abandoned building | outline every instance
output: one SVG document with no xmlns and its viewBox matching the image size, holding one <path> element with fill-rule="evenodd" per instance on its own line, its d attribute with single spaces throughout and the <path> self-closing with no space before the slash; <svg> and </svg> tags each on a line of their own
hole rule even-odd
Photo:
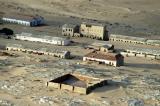
<svg viewBox="0 0 160 106">
<path fill-rule="evenodd" d="M 51 44 L 63 46 L 69 45 L 70 43 L 70 39 L 62 37 L 56 37 L 44 35 L 37 35 L 29 33 L 25 33 L 23 32 L 20 34 L 16 34 L 15 37 L 16 40 L 21 40 L 28 41 L 39 42 Z"/>
<path fill-rule="evenodd" d="M 146 44 L 145 43 L 147 39 L 145 38 L 136 37 L 130 36 L 119 35 L 111 34 L 109 39 L 112 41 L 116 41 L 128 43 L 142 44 Z"/>
<path fill-rule="evenodd" d="M 147 45 L 160 46 L 160 40 L 157 40 L 153 39 L 155 40 L 148 39 L 146 42 Z"/>
<path fill-rule="evenodd" d="M 94 39 L 95 38 L 96 39 L 103 40 L 107 41 L 105 40 L 109 40 L 108 33 L 107 29 L 106 31 L 106 26 L 101 24 L 87 23 L 83 22 L 80 27 L 80 34 L 81 34 L 86 37 L 89 37 Z"/>
<path fill-rule="evenodd" d="M 146 49 L 142 48 L 135 48 L 131 47 L 133 48 L 127 49 L 125 50 L 120 53 L 124 56 L 129 56 L 130 57 L 131 56 L 142 57 L 154 59 L 160 59 L 159 56 L 160 58 L 160 51 L 158 50 L 153 49 L 149 49 L 145 48 Z"/>
<path fill-rule="evenodd" d="M 53 88 L 59 89 L 66 90 L 73 92 L 79 93 L 82 94 L 88 94 L 93 90 L 99 87 L 101 87 L 107 85 L 108 81 L 108 80 L 101 79 L 87 76 L 78 74 L 66 74 L 64 75 L 59 77 L 48 82 L 47 81 L 47 86 L 52 89 Z"/>
<path fill-rule="evenodd" d="M 117 67 L 119 66 L 123 66 L 124 64 L 124 58 L 121 54 L 111 53 L 104 52 L 98 51 L 94 51 L 90 53 L 89 53 L 83 57 L 83 61 L 91 61 L 98 62 L 100 64 L 104 64 Z"/>
<path fill-rule="evenodd" d="M 71 55 L 70 57 L 70 52 L 68 51 L 66 51 L 58 49 L 53 49 L 41 48 L 37 47 L 36 49 L 36 47 L 32 47 L 32 48 L 28 46 L 24 46 L 20 44 L 7 44 L 6 46 L 6 50 L 11 51 L 18 51 L 31 54 L 46 55 L 48 55 L 61 58 L 70 59 Z"/>
<path fill-rule="evenodd" d="M 78 37 L 80 37 L 79 30 L 79 26 L 77 25 L 68 24 L 64 24 L 62 27 L 62 35 L 65 36 Z"/>
<path fill-rule="evenodd" d="M 38 26 L 44 24 L 44 18 L 38 15 L 33 16 L 29 15 L 25 15 L 15 14 L 7 14 L 2 17 L 2 21 L 10 23 L 23 25 L 28 26 L 33 26 L 31 27 L 35 26 Z"/>
<path fill-rule="evenodd" d="M 107 52 L 113 52 L 114 50 L 114 45 L 111 44 L 105 41 L 95 41 L 95 42 L 85 47 L 85 48 L 89 49 L 93 49 L 98 51 Z"/>
</svg>

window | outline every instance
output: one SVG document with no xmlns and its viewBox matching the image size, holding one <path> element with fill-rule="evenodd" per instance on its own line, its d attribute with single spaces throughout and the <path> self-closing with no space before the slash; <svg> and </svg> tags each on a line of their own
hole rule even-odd
<svg viewBox="0 0 160 106">
<path fill-rule="evenodd" d="M 84 29 L 81 29 L 81 31 L 84 31 Z"/>
<path fill-rule="evenodd" d="M 86 27 L 91 27 L 91 25 L 86 25 Z"/>
</svg>

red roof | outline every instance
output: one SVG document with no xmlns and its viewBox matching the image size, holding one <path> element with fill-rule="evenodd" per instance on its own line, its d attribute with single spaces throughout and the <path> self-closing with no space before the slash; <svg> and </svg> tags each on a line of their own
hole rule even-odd
<svg viewBox="0 0 160 106">
<path fill-rule="evenodd" d="M 87 57 L 99 59 L 108 60 L 114 60 L 114 61 L 119 59 L 120 58 L 124 58 L 121 54 L 111 53 L 103 53 L 95 51 L 90 53 L 89 53 L 86 55 L 84 56 Z"/>
<path fill-rule="evenodd" d="M 2 17 L 15 19 L 25 20 L 29 20 L 29 21 L 40 16 L 37 15 L 33 16 L 33 15 L 19 14 L 6 14 Z"/>
</svg>

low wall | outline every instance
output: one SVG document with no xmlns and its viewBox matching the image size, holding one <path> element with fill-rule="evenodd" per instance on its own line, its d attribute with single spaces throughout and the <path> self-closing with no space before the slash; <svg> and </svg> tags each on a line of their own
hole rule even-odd
<svg viewBox="0 0 160 106">
<path fill-rule="evenodd" d="M 158 59 L 156 60 L 160 59 L 160 55 L 159 57 L 154 55 L 141 54 L 135 53 L 121 52 L 119 53 L 126 57 L 141 57 L 153 59 Z"/>
<path fill-rule="evenodd" d="M 146 55 L 144 54 L 136 54 L 137 57 L 146 57 Z"/>
<path fill-rule="evenodd" d="M 47 84 L 47 87 L 52 88 L 66 90 L 77 93 L 83 94 L 87 94 L 91 92 L 93 90 L 99 87 L 101 87 L 108 84 L 108 81 L 106 80 L 101 81 L 96 83 L 93 83 L 93 84 L 85 88 L 83 87 L 74 86 L 70 85 L 57 83 L 51 82 L 47 82 L 46 86 Z"/>
<path fill-rule="evenodd" d="M 73 92 L 73 86 L 64 84 L 61 84 L 61 89 L 64 90 L 68 90 Z"/>
<path fill-rule="evenodd" d="M 64 53 L 57 53 L 55 52 L 55 53 L 52 53 L 52 52 L 46 52 L 45 51 L 43 52 L 43 51 L 36 51 L 36 50 L 32 50 L 32 49 L 24 49 L 24 48 L 11 48 L 11 47 L 6 47 L 5 49 L 9 51 L 21 51 L 21 52 L 25 52 L 25 53 L 41 54 L 41 55 L 50 55 L 50 56 L 59 57 L 59 58 L 65 58 L 65 59 L 68 59 L 70 57 L 70 54 L 67 53 L 67 50 L 65 54 L 65 50 Z M 66 53 L 67 53 L 67 54 Z"/>
<path fill-rule="evenodd" d="M 75 87 L 74 85 L 74 92 L 82 94 L 87 94 L 86 90 L 88 89 L 80 87 Z"/>
<path fill-rule="evenodd" d="M 60 89 L 61 84 L 57 83 L 49 82 L 47 82 L 47 86 L 51 88 L 55 88 Z"/>
</svg>

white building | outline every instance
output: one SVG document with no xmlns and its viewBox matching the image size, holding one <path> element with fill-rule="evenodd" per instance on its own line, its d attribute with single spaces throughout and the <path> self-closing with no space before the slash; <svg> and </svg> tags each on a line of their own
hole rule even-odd
<svg viewBox="0 0 160 106">
<path fill-rule="evenodd" d="M 36 26 L 44 24 L 44 18 L 40 16 L 36 15 L 36 16 L 25 15 L 16 14 L 12 15 L 6 15 L 2 17 L 2 21 L 11 23 L 24 25 L 27 26 Z"/>
<path fill-rule="evenodd" d="M 22 52 L 35 54 L 42 55 L 48 55 L 61 58 L 69 59 L 70 57 L 70 51 L 63 50 L 57 49 L 50 49 L 46 48 L 32 47 L 27 46 L 19 44 L 7 44 L 5 48 L 6 50 L 11 51 L 18 51 Z"/>
<path fill-rule="evenodd" d="M 120 35 L 114 34 L 110 34 L 110 38 L 108 38 L 112 41 L 116 41 L 120 42 L 129 43 L 141 44 L 145 44 L 147 39 L 146 38 L 136 37 L 130 36 Z"/>
<path fill-rule="evenodd" d="M 65 46 L 70 44 L 70 40 L 66 38 L 59 37 L 55 37 L 43 35 L 35 35 L 30 33 L 26 33 L 22 32 L 21 34 L 17 34 L 15 35 L 15 39 L 20 40 L 24 40 L 28 41 L 39 42 L 51 44 L 58 45 L 64 45 Z"/>
<path fill-rule="evenodd" d="M 103 53 L 101 52 L 96 51 L 92 52 L 88 54 L 83 57 L 83 61 L 94 61 L 99 63 L 100 64 L 105 64 L 117 67 L 117 66 L 121 66 L 124 65 L 124 58 L 121 54 L 109 53 Z"/>
</svg>

